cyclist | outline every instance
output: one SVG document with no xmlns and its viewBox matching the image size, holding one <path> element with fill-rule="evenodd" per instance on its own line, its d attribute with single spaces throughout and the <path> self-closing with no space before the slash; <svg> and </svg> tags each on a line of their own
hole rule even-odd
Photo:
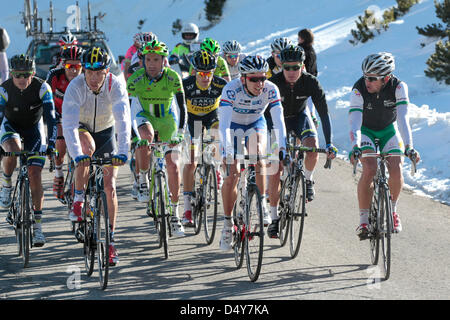
<svg viewBox="0 0 450 320">
<path fill-rule="evenodd" d="M 266 60 L 259 56 L 247 56 L 240 64 L 241 78 L 230 81 L 224 88 L 219 107 L 219 118 L 220 138 L 222 146 L 224 167 L 228 169 L 229 175 L 225 178 L 222 190 L 222 194 L 225 218 L 220 243 L 220 250 L 231 250 L 233 222 L 231 216 L 236 199 L 237 193 L 236 189 L 239 175 L 237 161 L 232 159 L 237 152 L 238 142 L 242 137 L 242 133 L 249 140 L 248 147 L 250 155 L 265 155 L 267 132 L 266 121 L 264 117 L 264 111 L 269 108 L 275 128 L 278 132 L 278 144 L 282 153 L 285 148 L 286 132 L 280 95 L 277 86 L 266 80 L 266 74 L 269 68 Z M 265 169 L 262 161 L 258 161 L 256 168 L 256 180 L 259 190 L 265 190 Z M 264 224 L 267 225 L 271 223 L 266 206 L 266 200 L 264 194 L 262 203 L 264 215 Z"/>
<path fill-rule="evenodd" d="M 125 81 L 128 79 L 129 75 L 128 71 L 133 57 L 137 52 L 140 49 L 141 45 L 144 41 L 145 33 L 141 32 L 137 33 L 133 36 L 133 43 L 128 49 L 126 52 L 125 57 L 122 62 L 121 68 L 123 73 L 124 73 Z"/>
<path fill-rule="evenodd" d="M 217 65 L 215 56 L 206 50 L 201 50 L 194 53 L 191 60 L 193 67 L 196 72 L 196 76 L 191 76 L 183 79 L 183 85 L 187 102 L 188 120 L 188 127 L 191 138 L 198 138 L 203 128 L 210 129 L 218 129 L 219 121 L 217 111 L 223 87 L 225 86 L 226 81 L 220 77 L 214 76 L 214 71 Z M 194 172 L 197 164 L 195 160 L 195 145 L 191 145 L 190 162 L 185 164 L 183 171 L 184 216 L 182 221 L 184 226 L 193 226 L 191 200 L 194 184 Z"/>
<path fill-rule="evenodd" d="M 148 174 L 151 153 L 147 145 L 154 140 L 156 130 L 161 141 L 171 143 L 165 151 L 165 158 L 167 166 L 168 183 L 171 194 L 171 202 L 173 215 L 171 219 L 171 225 L 174 235 L 179 236 L 184 235 L 184 229 L 179 218 L 178 209 L 179 192 L 180 188 L 179 147 L 184 138 L 184 131 L 186 123 L 186 110 L 185 97 L 180 76 L 172 69 L 164 66 L 167 61 L 168 49 L 164 43 L 155 40 L 146 44 L 142 51 L 144 68 L 139 69 L 129 78 L 127 83 L 128 91 L 132 99 L 132 112 L 133 128 L 141 140 L 136 151 L 136 157 L 139 161 L 140 170 L 139 175 L 139 185 L 138 202 L 149 202 L 149 187 Z M 176 109 L 177 103 L 179 108 L 179 118 Z"/>
<path fill-rule="evenodd" d="M 325 94 L 317 78 L 304 71 L 304 65 L 305 53 L 301 47 L 291 45 L 281 51 L 280 56 L 280 60 L 282 63 L 283 71 L 273 76 L 270 80 L 279 87 L 283 107 L 285 124 L 288 131 L 293 131 L 302 144 L 307 147 L 318 147 L 317 132 L 313 123 L 306 105 L 308 97 L 311 97 L 318 110 L 322 122 L 322 126 L 328 152 L 328 156 L 331 160 L 336 156 L 337 150 L 332 143 L 331 121 L 328 110 Z M 278 238 L 278 209 L 281 165 L 280 165 L 275 174 L 269 176 L 269 186 L 270 214 L 273 222 L 268 229 L 269 237 Z M 306 181 L 306 197 L 309 202 L 314 199 L 313 177 L 314 169 L 318 160 L 318 153 L 307 152 L 305 156 L 304 165 L 304 170 Z M 271 117 L 266 117 L 269 129 L 272 127 Z"/>
<path fill-rule="evenodd" d="M 56 128 L 55 108 L 53 101 L 51 88 L 47 83 L 35 76 L 35 60 L 27 55 L 22 54 L 11 57 L 11 73 L 12 77 L 3 83 L 0 88 L 0 118 L 2 118 L 0 133 L 2 148 L 8 152 L 16 152 L 21 150 L 21 137 L 23 141 L 23 149 L 32 152 L 42 152 L 46 150 L 49 154 L 55 152 Z M 38 247 L 45 245 L 45 237 L 42 231 L 42 219 L 43 193 L 41 172 L 45 162 L 45 157 L 31 156 L 27 161 L 29 166 L 28 171 L 35 222 L 33 226 L 33 245 Z M 4 157 L 3 162 L 3 169 L 2 188 L 0 194 L 0 207 L 7 208 L 11 205 L 12 181 L 12 175 L 17 164 L 17 157 Z M 46 147 L 43 117 L 47 125 L 47 133 L 48 139 Z M 12 224 L 12 217 L 8 216 L 7 220 Z"/>
<path fill-rule="evenodd" d="M 239 66 L 239 62 L 243 60 L 247 56 L 241 52 L 242 50 L 240 43 L 235 40 L 229 40 L 224 43 L 222 47 L 222 52 L 221 57 L 224 58 L 227 63 L 230 73 L 230 78 L 235 79 L 240 77 Z"/>
<path fill-rule="evenodd" d="M 144 46 L 145 46 L 145 44 L 154 40 L 158 40 L 157 36 L 151 32 L 143 32 L 145 33 L 141 33 L 140 37 L 138 39 L 140 43 L 140 47 L 139 48 L 133 55 L 131 59 L 129 68 L 127 70 L 128 74 L 127 78 L 138 69 L 142 67 L 142 54 L 140 49 Z"/>
<path fill-rule="evenodd" d="M 292 41 L 290 40 L 286 37 L 279 37 L 281 38 L 277 38 L 272 42 L 271 47 L 271 55 L 267 60 L 267 61 L 269 65 L 269 69 L 267 77 L 269 79 L 276 74 L 281 72 L 282 70 L 282 63 L 280 59 L 280 52 L 287 47 L 291 45 L 293 45 Z"/>
<path fill-rule="evenodd" d="M 103 167 L 104 179 L 104 190 L 106 194 L 111 233 L 109 264 L 114 266 L 119 259 L 114 240 L 118 207 L 116 189 L 117 166 L 126 164 L 129 146 L 131 127 L 129 100 L 125 85 L 121 79 L 108 71 L 112 60 L 104 49 L 97 47 L 91 47 L 84 52 L 81 61 L 84 72 L 70 82 L 66 90 L 63 102 L 62 125 L 68 152 L 75 162 L 75 173 L 74 201 L 70 215 L 70 220 L 79 223 L 82 219 L 82 209 L 84 205 L 84 199 L 85 187 L 88 181 L 90 160 L 92 156 L 104 158 L 112 158 L 112 166 Z M 115 134 L 117 134 L 117 147 Z"/>
<path fill-rule="evenodd" d="M 63 64 L 63 68 L 56 68 L 51 70 L 47 78 L 47 82 L 52 89 L 54 102 L 56 110 L 57 128 L 57 133 L 56 148 L 58 151 L 58 155 L 55 160 L 55 176 L 53 182 L 53 192 L 57 199 L 64 199 L 64 174 L 62 169 L 66 152 L 66 146 L 63 134 L 61 123 L 62 105 L 66 89 L 70 82 L 82 72 L 81 57 L 84 50 L 80 47 L 72 46 L 63 50 L 61 57 Z"/>
<path fill-rule="evenodd" d="M 363 76 L 354 84 L 350 99 L 349 121 L 351 130 L 350 137 L 353 149 L 349 156 L 352 164 L 361 153 L 375 152 L 375 139 L 379 139 L 380 143 L 379 150 L 383 153 L 404 154 L 409 157 L 416 154 L 416 162 L 420 161 L 420 155 L 414 150 L 412 134 L 409 122 L 408 112 L 409 100 L 407 84 L 392 74 L 395 69 L 395 61 L 391 53 L 381 52 L 374 54 L 370 54 L 363 60 L 362 65 Z M 373 189 L 372 182 L 377 170 L 377 163 L 375 158 L 361 158 L 363 169 L 358 185 L 358 197 L 360 216 L 360 223 L 356 231 L 361 240 L 366 239 L 370 231 L 368 218 Z M 388 183 L 390 189 L 395 232 L 399 232 L 403 229 L 397 210 L 397 203 L 403 185 L 402 164 L 402 157 L 388 157 L 388 164 L 389 178 Z"/>
<path fill-rule="evenodd" d="M 217 66 L 213 75 L 224 78 L 228 82 L 231 80 L 229 71 L 228 66 L 224 58 L 218 55 L 221 49 L 220 45 L 217 41 L 211 38 L 205 38 L 202 42 L 200 46 L 201 50 L 205 50 L 216 56 L 217 60 Z M 195 75 L 195 71 L 193 68 L 192 63 L 189 70 L 189 75 Z"/>
<path fill-rule="evenodd" d="M 197 25 L 193 23 L 188 23 L 183 26 L 181 32 L 182 40 L 183 42 L 177 44 L 171 52 L 168 61 L 171 66 L 175 65 L 174 68 L 178 64 L 181 74 L 189 72 L 190 62 L 190 57 L 191 53 L 196 51 L 200 49 L 199 34 L 199 29 Z"/>
<path fill-rule="evenodd" d="M 69 32 L 68 33 L 60 36 L 58 43 L 60 47 L 60 51 L 54 55 L 53 54 L 52 60 L 52 64 L 49 68 L 49 70 L 51 70 L 55 68 L 61 67 L 61 61 L 62 63 L 61 56 L 63 51 L 67 48 L 74 46 L 76 46 L 78 43 L 76 36 Z"/>
</svg>

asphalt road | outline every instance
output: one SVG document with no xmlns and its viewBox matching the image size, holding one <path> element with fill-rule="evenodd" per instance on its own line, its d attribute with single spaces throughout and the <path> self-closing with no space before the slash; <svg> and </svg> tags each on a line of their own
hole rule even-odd
<svg viewBox="0 0 450 320">
<path fill-rule="evenodd" d="M 116 234 L 116 246 L 120 255 L 120 263 L 111 269 L 108 287 L 105 291 L 99 289 L 96 270 L 91 278 L 86 277 L 81 246 L 70 232 L 66 208 L 51 195 L 52 175 L 45 170 L 44 179 L 45 193 L 44 230 L 47 240 L 45 247 L 32 249 L 30 266 L 24 270 L 16 253 L 14 231 L 5 221 L 5 210 L 0 213 L 0 299 L 116 299 L 223 300 L 251 300 L 343 299 L 354 300 L 377 299 L 450 299 L 450 207 L 404 191 L 398 205 L 404 231 L 394 236 L 392 244 L 392 269 L 389 281 L 378 281 L 379 269 L 370 264 L 369 241 L 359 241 L 354 231 L 359 221 L 356 196 L 357 177 L 352 177 L 350 165 L 342 160 L 334 160 L 332 170 L 324 170 L 322 157 L 316 173 L 316 199 L 307 205 L 308 215 L 301 249 L 298 257 L 292 261 L 287 247 L 280 248 L 278 240 L 266 238 L 262 271 L 257 283 L 250 283 L 245 267 L 236 271 L 232 252 L 221 252 L 218 247 L 218 234 L 212 245 L 206 246 L 203 233 L 195 236 L 189 228 L 184 238 L 170 238 L 171 257 L 164 261 L 162 249 L 157 248 L 156 237 L 151 220 L 145 213 L 144 206 L 130 198 L 131 178 L 128 167 L 120 168 L 118 187 L 120 212 Z M 218 226 L 219 234 L 223 224 L 221 218 Z"/>
</svg>

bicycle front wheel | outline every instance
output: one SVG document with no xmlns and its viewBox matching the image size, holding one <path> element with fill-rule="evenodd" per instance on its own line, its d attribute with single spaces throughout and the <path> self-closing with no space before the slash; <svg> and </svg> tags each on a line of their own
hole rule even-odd
<svg viewBox="0 0 450 320">
<path fill-rule="evenodd" d="M 205 201 L 203 191 L 205 187 L 205 180 L 204 182 L 205 177 L 201 174 L 204 169 L 204 165 L 200 164 L 196 167 L 194 174 L 194 184 L 193 188 L 195 196 L 194 204 L 192 207 L 192 213 L 194 225 L 194 234 L 196 235 L 200 232 L 201 228 L 204 202 Z"/>
<path fill-rule="evenodd" d="M 391 263 L 391 237 L 393 221 L 392 220 L 392 213 L 390 197 L 390 193 L 388 188 L 384 187 L 379 193 L 383 195 L 379 197 L 380 219 L 381 229 L 382 231 L 380 237 L 382 257 L 383 257 L 383 264 L 384 280 L 388 280 L 390 275 Z"/>
<path fill-rule="evenodd" d="M 167 216 L 165 200 L 165 180 L 159 174 L 155 176 L 155 201 L 156 199 L 155 207 L 157 208 L 159 225 L 160 227 L 159 234 L 160 238 L 160 242 L 162 244 L 164 251 L 164 256 L 167 260 L 169 256 L 168 239 L 168 225 L 169 227 Z"/>
<path fill-rule="evenodd" d="M 371 261 L 373 265 L 377 265 L 379 258 L 380 236 L 378 220 L 378 212 L 379 208 L 378 197 L 377 198 L 378 191 L 374 192 L 369 213 L 369 220 L 370 230 L 371 234 L 369 239 L 370 241 L 370 247 Z M 375 189 L 377 187 L 376 181 L 374 182 Z"/>
<path fill-rule="evenodd" d="M 87 276 L 90 277 L 93 273 L 95 262 L 95 258 L 96 244 L 94 238 L 94 216 L 90 204 L 91 199 L 87 191 L 85 198 L 85 204 L 83 208 L 83 221 L 79 223 L 78 227 L 82 233 L 83 239 L 83 249 L 85 265 Z"/>
<path fill-rule="evenodd" d="M 263 219 L 262 202 L 263 200 L 257 187 L 255 186 L 248 192 L 248 201 L 245 215 L 246 219 L 245 223 L 246 227 L 245 244 L 247 267 L 248 274 L 251 281 L 254 282 L 258 279 L 262 266 L 264 239 L 264 228 Z"/>
<path fill-rule="evenodd" d="M 296 178 L 295 184 L 293 190 L 294 190 L 293 194 L 295 198 L 293 202 L 294 204 L 290 211 L 289 221 L 290 233 L 290 252 L 291 258 L 295 258 L 298 254 L 301 244 L 304 225 L 305 218 L 306 214 L 305 207 L 306 201 L 306 197 L 305 182 L 303 174 L 299 174 Z"/>
<path fill-rule="evenodd" d="M 234 221 L 233 229 L 234 227 L 233 234 L 233 245 L 235 262 L 237 269 L 241 268 L 243 264 L 245 249 L 244 251 L 245 237 L 244 231 L 245 229 L 243 219 L 244 211 L 242 207 L 241 208 L 241 203 L 242 199 L 240 190 L 238 190 L 238 194 L 233 210 L 233 223 Z"/>
<path fill-rule="evenodd" d="M 288 238 L 289 232 L 289 218 L 287 212 L 288 212 L 289 200 L 288 190 L 290 182 L 290 178 L 288 177 L 283 181 L 281 190 L 280 195 L 280 205 L 282 209 L 280 216 L 279 225 L 279 234 L 280 246 L 283 247 L 286 243 Z"/>
<path fill-rule="evenodd" d="M 110 243 L 110 235 L 109 218 L 107 205 L 106 194 L 102 191 L 99 195 L 97 202 L 97 210 L 95 218 L 96 220 L 96 233 L 97 255 L 97 260 L 100 286 L 102 290 L 106 289 L 108 283 L 109 269 Z"/>
<path fill-rule="evenodd" d="M 203 209 L 204 229 L 206 242 L 209 246 L 213 241 L 215 236 L 217 220 L 218 189 L 216 171 L 214 166 L 210 165 L 206 171 L 206 182 L 204 187 L 203 204 Z"/>
<path fill-rule="evenodd" d="M 21 219 L 21 230 L 22 246 L 22 250 L 23 268 L 27 267 L 29 263 L 31 242 L 31 229 L 32 225 L 31 216 L 31 209 L 29 201 L 31 200 L 29 188 L 29 182 L 25 179 L 21 185 L 21 193 L 20 191 L 21 199 L 20 203 Z"/>
</svg>

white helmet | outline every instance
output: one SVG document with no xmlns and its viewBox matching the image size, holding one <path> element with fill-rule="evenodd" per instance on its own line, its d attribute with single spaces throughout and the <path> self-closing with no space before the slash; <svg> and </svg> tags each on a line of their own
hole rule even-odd
<svg viewBox="0 0 450 320">
<path fill-rule="evenodd" d="M 226 54 L 227 53 L 240 53 L 242 49 L 240 43 L 235 40 L 229 40 L 224 43 L 222 47 L 222 51 Z"/>
<path fill-rule="evenodd" d="M 157 36 L 151 32 L 138 32 L 140 33 L 136 33 L 133 38 L 134 42 L 137 42 L 141 44 L 141 46 L 143 46 L 148 42 L 150 42 L 154 40 L 158 40 Z"/>
<path fill-rule="evenodd" d="M 184 43 L 189 44 L 198 41 L 199 37 L 199 29 L 197 25 L 193 23 L 188 23 L 183 26 L 183 27 L 181 31 L 181 35 L 184 42 Z"/>
<path fill-rule="evenodd" d="M 292 41 L 290 40 L 286 37 L 281 37 L 274 40 L 271 45 L 272 52 L 279 51 L 277 52 L 281 52 L 284 49 L 290 45 L 293 45 Z"/>
<path fill-rule="evenodd" d="M 366 57 L 362 63 L 362 70 L 364 74 L 368 74 L 387 75 L 391 74 L 395 69 L 395 62 L 394 58 L 392 54 L 387 52 L 378 52 L 380 53 L 370 55 Z"/>
<path fill-rule="evenodd" d="M 259 56 L 248 56 L 242 60 L 239 64 L 239 70 L 241 74 L 245 74 L 262 72 L 266 72 L 270 69 L 267 62 L 263 57 Z"/>
</svg>

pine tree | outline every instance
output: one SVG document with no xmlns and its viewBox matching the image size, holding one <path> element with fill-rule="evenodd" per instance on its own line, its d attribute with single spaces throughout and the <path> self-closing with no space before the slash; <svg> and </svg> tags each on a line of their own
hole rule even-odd
<svg viewBox="0 0 450 320">
<path fill-rule="evenodd" d="M 226 0 L 205 0 L 205 8 L 206 18 L 210 23 L 214 25 L 215 24 L 219 21 L 222 16 L 223 7 L 224 7 Z"/>
</svg>

